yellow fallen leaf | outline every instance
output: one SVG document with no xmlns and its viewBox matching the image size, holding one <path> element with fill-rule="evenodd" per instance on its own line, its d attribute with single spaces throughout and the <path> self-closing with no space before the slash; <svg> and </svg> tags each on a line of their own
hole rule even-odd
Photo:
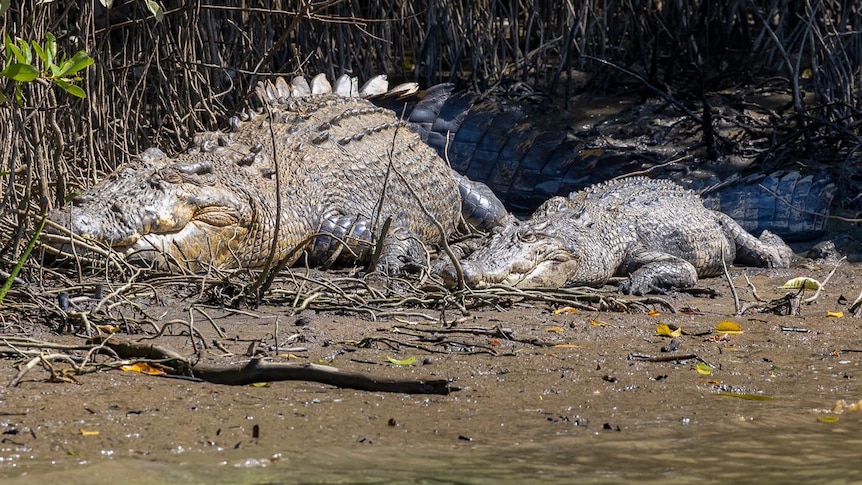
<svg viewBox="0 0 862 485">
<path fill-rule="evenodd" d="M 594 326 L 600 326 L 605 327 L 603 326 L 608 326 L 608 322 L 607 324 L 606 322 L 593 319 L 591 321 L 590 319 L 590 324 Z"/>
<path fill-rule="evenodd" d="M 257 382 L 249 384 L 250 387 L 261 388 L 271 387 L 273 383 L 269 382 Z"/>
<path fill-rule="evenodd" d="M 818 416 L 818 421 L 824 423 L 834 423 L 838 421 L 840 417 L 836 416 L 835 416 L 822 415 Z"/>
<path fill-rule="evenodd" d="M 650 316 L 659 316 L 660 314 L 661 313 L 653 309 L 651 309 L 647 314 Z"/>
<path fill-rule="evenodd" d="M 663 336 L 668 336 L 673 338 L 681 336 L 681 328 L 675 325 L 671 324 L 659 323 L 656 328 L 657 334 Z"/>
<path fill-rule="evenodd" d="M 113 334 L 121 330 L 120 326 L 116 325 L 109 325 L 105 324 L 107 325 L 96 325 L 97 330 L 98 330 L 103 333 Z"/>
<path fill-rule="evenodd" d="M 97 436 L 101 433 L 97 430 L 86 430 L 82 428 L 81 430 L 80 428 L 80 432 L 82 436 Z"/>
<path fill-rule="evenodd" d="M 286 358 L 290 360 L 291 359 L 299 359 L 303 358 L 298 355 L 288 352 L 286 353 L 280 353 L 276 355 L 279 357 Z"/>
<path fill-rule="evenodd" d="M 583 348 L 583 346 L 582 345 L 570 344 L 557 344 L 552 346 L 552 348 Z"/>
<path fill-rule="evenodd" d="M 553 314 L 557 315 L 565 313 L 567 314 L 571 313 L 575 313 L 579 312 L 579 309 L 567 306 L 554 310 Z"/>
<path fill-rule="evenodd" d="M 839 311 L 835 312 L 829 311 L 827 311 L 826 315 L 827 317 L 838 318 L 842 318 L 843 316 L 843 312 Z"/>
<path fill-rule="evenodd" d="M 163 370 L 152 366 L 146 363 L 140 362 L 137 363 L 124 365 L 120 367 L 121 370 L 129 372 L 135 372 L 150 375 L 164 375 L 165 373 Z"/>
<path fill-rule="evenodd" d="M 561 333 L 564 331 L 562 327 L 558 326 L 551 326 L 544 329 L 546 330 L 544 331 L 556 333 Z"/>
<path fill-rule="evenodd" d="M 810 289 L 815 290 L 820 288 L 821 283 L 815 279 L 807 277 L 798 277 L 789 280 L 783 284 L 780 288 L 785 289 Z"/>
<path fill-rule="evenodd" d="M 397 359 L 387 356 L 387 360 L 391 363 L 396 365 L 400 365 L 404 366 L 411 365 L 416 362 L 416 357 L 412 356 L 404 359 Z"/>
<path fill-rule="evenodd" d="M 701 362 L 700 362 L 695 365 L 695 367 L 696 371 L 700 374 L 705 375 L 711 375 L 713 370 L 713 367 L 705 363 Z"/>
<path fill-rule="evenodd" d="M 743 332 L 743 328 L 738 324 L 732 321 L 723 321 L 716 325 L 715 331 L 726 334 L 739 334 Z"/>
</svg>

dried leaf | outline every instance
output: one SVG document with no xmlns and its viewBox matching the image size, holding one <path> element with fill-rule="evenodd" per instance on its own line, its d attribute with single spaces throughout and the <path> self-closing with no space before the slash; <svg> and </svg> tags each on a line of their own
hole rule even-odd
<svg viewBox="0 0 862 485">
<path fill-rule="evenodd" d="M 746 400 L 761 401 L 769 401 L 775 399 L 769 396 L 750 394 L 743 393 L 725 392 L 714 393 L 714 395 L 718 396 L 733 397 Z"/>
<path fill-rule="evenodd" d="M 839 417 L 837 416 L 822 415 L 818 416 L 818 421 L 824 423 L 834 423 L 838 421 Z"/>
<path fill-rule="evenodd" d="M 82 428 L 81 430 L 80 428 L 80 432 L 82 436 L 97 436 L 101 433 L 97 430 L 86 430 Z"/>
<path fill-rule="evenodd" d="M 821 283 L 815 279 L 807 277 L 799 277 L 788 280 L 779 288 L 786 289 L 808 289 L 815 290 L 820 288 Z"/>
<path fill-rule="evenodd" d="M 249 387 L 262 388 L 267 388 L 272 386 L 272 382 L 257 382 L 249 384 Z"/>
<path fill-rule="evenodd" d="M 705 375 L 711 375 L 713 370 L 713 367 L 705 363 L 701 362 L 700 362 L 695 365 L 695 367 L 696 371 L 700 374 Z"/>
<path fill-rule="evenodd" d="M 583 346 L 582 345 L 570 344 L 557 344 L 552 346 L 552 348 L 583 348 Z"/>
<path fill-rule="evenodd" d="M 658 316 L 662 314 L 656 310 L 652 309 L 647 313 L 647 315 L 652 316 Z"/>
<path fill-rule="evenodd" d="M 594 326 L 602 326 L 600 327 L 608 326 L 609 324 L 603 321 L 592 319 L 591 321 L 590 319 L 590 324 Z"/>
<path fill-rule="evenodd" d="M 124 365 L 120 367 L 121 370 L 129 372 L 135 372 L 143 374 L 152 375 L 165 375 L 165 372 L 161 369 L 152 366 L 146 363 L 139 362 L 132 364 Z"/>
<path fill-rule="evenodd" d="M 545 330 L 546 332 L 561 333 L 564 331 L 562 327 L 558 326 L 549 326 L 551 327 L 546 327 Z"/>
<path fill-rule="evenodd" d="M 656 328 L 656 332 L 658 335 L 671 337 L 673 338 L 681 336 L 681 328 L 676 326 L 677 325 L 663 323 L 659 323 Z"/>
<path fill-rule="evenodd" d="M 501 342 L 499 338 L 494 338 L 489 341 L 489 345 L 492 346 L 500 346 L 501 344 Z"/>
<path fill-rule="evenodd" d="M 414 364 L 416 361 L 416 357 L 412 356 L 404 359 L 397 359 L 387 356 L 387 360 L 391 363 L 396 365 L 407 366 Z"/>
<path fill-rule="evenodd" d="M 552 312 L 556 315 L 562 314 L 577 313 L 579 312 L 579 309 L 573 307 L 567 306 L 566 307 L 562 307 L 555 310 Z"/>
<path fill-rule="evenodd" d="M 716 325 L 715 331 L 726 334 L 739 334 L 743 332 L 743 328 L 738 324 L 732 321 L 723 321 Z"/>
<path fill-rule="evenodd" d="M 97 330 L 98 330 L 103 333 L 113 334 L 121 330 L 121 327 L 117 325 L 110 325 L 104 324 L 106 325 L 96 325 Z"/>
<path fill-rule="evenodd" d="M 843 316 L 843 312 L 841 311 L 834 312 L 830 311 L 827 311 L 826 315 L 827 317 L 838 318 L 842 318 Z"/>
</svg>

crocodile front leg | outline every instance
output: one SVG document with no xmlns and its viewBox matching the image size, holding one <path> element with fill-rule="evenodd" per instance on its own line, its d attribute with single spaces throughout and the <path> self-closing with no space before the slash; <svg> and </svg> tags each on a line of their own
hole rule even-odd
<svg viewBox="0 0 862 485">
<path fill-rule="evenodd" d="M 641 248 L 634 251 L 627 255 L 617 272 L 620 275 L 628 275 L 628 279 L 620 284 L 619 290 L 626 294 L 643 295 L 649 293 L 663 293 L 673 288 L 686 288 L 694 286 L 698 277 L 696 268 L 688 261 L 664 252 L 646 250 Z"/>
</svg>

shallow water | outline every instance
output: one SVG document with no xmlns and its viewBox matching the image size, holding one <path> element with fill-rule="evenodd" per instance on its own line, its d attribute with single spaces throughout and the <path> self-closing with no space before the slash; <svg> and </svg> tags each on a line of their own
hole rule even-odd
<svg viewBox="0 0 862 485">
<path fill-rule="evenodd" d="M 626 481 L 645 483 L 785 483 L 791 480 L 807 483 L 857 483 L 862 480 L 862 462 L 858 459 L 862 445 L 858 421 L 842 424 L 818 423 L 809 417 L 770 424 L 728 423 L 708 428 L 692 424 L 637 432 L 591 431 L 579 436 L 550 439 L 546 442 L 525 444 L 508 443 L 463 445 L 447 448 L 433 447 L 411 447 L 348 449 L 319 449 L 294 457 L 285 455 L 275 464 L 268 457 L 232 459 L 207 463 L 214 457 L 199 456 L 187 461 L 157 462 L 124 458 L 101 460 L 97 463 L 64 466 L 62 470 L 50 465 L 29 466 L 25 475 L 7 483 L 46 482 L 61 477 L 71 483 L 469 483 L 536 483 L 547 482 L 618 483 Z"/>
</svg>

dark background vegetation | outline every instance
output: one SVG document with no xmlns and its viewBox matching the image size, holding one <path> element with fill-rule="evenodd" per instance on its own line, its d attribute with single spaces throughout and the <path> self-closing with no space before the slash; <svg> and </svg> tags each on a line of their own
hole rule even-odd
<svg viewBox="0 0 862 485">
<path fill-rule="evenodd" d="M 624 0 L 486 0 L 400 1 L 390 0 L 240 1 L 160 1 L 163 19 L 158 22 L 144 0 L 118 0 L 108 9 L 97 0 L 58 0 L 48 3 L 26 0 L 13 4 L 0 20 L 0 34 L 42 41 L 47 31 L 56 34 L 60 53 L 88 52 L 95 60 L 80 83 L 89 97 L 81 101 L 44 82 L 27 83 L 22 105 L 10 102 L 0 107 L 0 256 L 0 268 L 8 269 L 20 253 L 39 214 L 91 183 L 133 154 L 153 145 L 169 151 L 180 149 L 194 132 L 216 128 L 231 111 L 242 106 L 257 80 L 276 75 L 328 73 L 332 78 L 346 72 L 364 79 L 382 72 L 394 80 L 416 80 L 425 87 L 443 81 L 459 81 L 465 89 L 484 90 L 503 84 L 522 83 L 554 94 L 560 105 L 579 90 L 609 93 L 652 86 L 683 100 L 696 100 L 705 92 L 757 86 L 794 94 L 794 123 L 803 136 L 834 140 L 829 149 L 852 155 L 858 142 L 860 114 L 860 65 L 862 61 L 862 14 L 857 0 Z M 11 97 L 13 82 L 3 79 L 0 88 Z"/>
</svg>

